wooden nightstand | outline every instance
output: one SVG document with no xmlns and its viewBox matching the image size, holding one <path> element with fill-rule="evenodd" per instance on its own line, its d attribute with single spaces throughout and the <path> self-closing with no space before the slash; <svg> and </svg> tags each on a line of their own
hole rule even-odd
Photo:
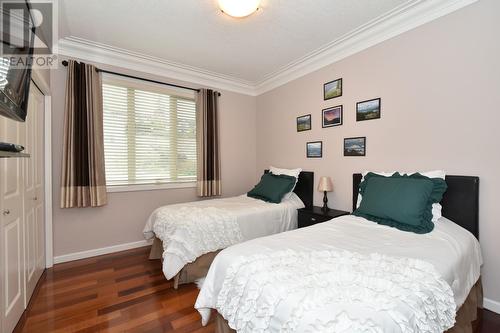
<svg viewBox="0 0 500 333">
<path fill-rule="evenodd" d="M 327 221 L 333 218 L 339 217 L 345 215 L 349 215 L 350 213 L 346 211 L 331 209 L 325 212 L 323 211 L 321 207 L 314 206 L 311 208 L 304 208 L 298 209 L 298 228 L 310 226 L 319 223 Z"/>
</svg>

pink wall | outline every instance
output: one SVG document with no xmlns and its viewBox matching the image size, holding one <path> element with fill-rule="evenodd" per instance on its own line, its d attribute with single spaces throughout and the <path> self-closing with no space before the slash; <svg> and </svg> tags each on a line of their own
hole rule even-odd
<svg viewBox="0 0 500 333">
<path fill-rule="evenodd" d="M 500 156 L 498 147 L 500 115 L 500 45 L 498 41 L 500 2 L 495 0 L 482 0 L 477 3 L 296 80 L 256 98 L 223 91 L 221 101 L 221 132 L 223 187 L 226 196 L 242 193 L 250 189 L 263 169 L 271 164 L 286 167 L 299 167 L 316 172 L 316 177 L 329 174 L 334 180 L 335 191 L 329 195 L 330 205 L 335 208 L 351 209 L 351 173 L 367 170 L 425 170 L 441 168 L 452 174 L 476 175 L 481 177 L 480 210 L 481 243 L 485 260 L 483 275 L 486 297 L 500 302 L 500 267 L 496 237 L 500 232 L 497 215 L 495 190 L 500 187 Z M 63 210 L 59 209 L 62 127 L 66 69 L 52 70 L 51 79 L 53 103 L 54 256 L 141 240 L 144 222 L 152 210 L 161 205 L 196 200 L 194 189 L 184 189 L 120 193 L 110 193 L 107 207 Z M 355 118 L 355 102 L 376 97 L 382 97 L 382 119 L 356 123 Z M 359 158 L 342 156 L 343 137 L 367 136 L 367 157 Z M 321 108 L 344 104 L 344 126 L 321 129 Z M 342 97 L 328 101 L 322 101 L 322 83 L 343 77 L 344 93 Z M 305 159 L 305 142 L 323 140 L 324 157 L 320 159 Z M 296 133 L 295 117 L 312 113 L 313 127 L 311 131 Z M 321 204 L 321 193 L 316 192 L 315 203 Z"/>
<path fill-rule="evenodd" d="M 168 204 L 197 200 L 195 188 L 113 193 L 109 193 L 109 205 L 99 208 L 69 209 L 60 209 L 60 175 L 61 169 L 66 69 L 63 67 L 51 72 L 52 105 L 53 179 L 53 201 L 54 257 L 67 254 L 143 240 L 142 230 L 149 214 L 157 207 Z M 256 105 L 256 98 L 226 91 L 221 91 L 220 106 L 220 128 L 223 192 L 224 197 L 241 194 L 252 188 L 256 180 Z M 98 67 L 141 76 L 147 75 L 102 65 Z M 146 76 L 151 78 L 168 82 L 174 82 L 166 78 Z"/>
<path fill-rule="evenodd" d="M 350 211 L 352 191 L 352 173 L 367 170 L 418 170 L 445 169 L 449 174 L 480 175 L 480 219 L 481 241 L 485 262 L 483 269 L 483 280 L 487 297 L 500 302 L 500 263 L 498 259 L 500 227 L 498 220 L 498 196 L 496 192 L 500 186 L 500 151 L 498 147 L 500 140 L 500 46 L 498 33 L 500 29 L 500 2 L 496 0 L 484 0 L 472 5 L 282 86 L 257 98 L 257 172 L 271 164 L 284 167 L 301 167 L 315 172 L 316 182 L 323 175 L 331 176 L 334 182 L 334 192 L 329 195 L 330 206 Z M 377 97 L 382 97 L 382 119 L 355 122 L 355 102 Z M 343 137 L 367 136 L 367 157 L 343 157 Z M 344 105 L 344 125 L 337 127 L 321 129 L 321 109 L 340 104 Z M 323 101 L 322 91 L 323 83 L 342 77 L 344 86 L 343 96 L 329 101 Z M 323 140 L 323 159 L 305 159 L 305 142 Z M 312 131 L 297 133 L 295 127 L 296 116 L 312 113 Z M 315 203 L 321 204 L 321 193 L 316 192 Z"/>
</svg>

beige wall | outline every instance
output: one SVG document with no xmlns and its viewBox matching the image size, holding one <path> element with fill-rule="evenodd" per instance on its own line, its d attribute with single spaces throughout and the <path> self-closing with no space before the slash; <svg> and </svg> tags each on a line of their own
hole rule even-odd
<svg viewBox="0 0 500 333">
<path fill-rule="evenodd" d="M 53 167 L 53 191 L 54 257 L 72 253 L 142 240 L 142 229 L 150 213 L 160 205 L 197 200 L 194 188 L 133 192 L 109 193 L 109 205 L 99 208 L 69 209 L 60 209 L 60 176 L 61 168 L 66 68 L 62 67 L 51 72 L 52 101 L 53 109 L 52 119 Z M 220 130 L 222 166 L 223 196 L 229 196 L 244 193 L 254 185 L 256 172 L 256 115 L 255 98 L 221 90 L 220 105 Z M 98 67 L 170 82 L 175 82 L 169 79 L 130 72 L 123 69 L 100 65 Z"/>
<path fill-rule="evenodd" d="M 330 207 L 351 210 L 352 173 L 367 170 L 416 170 L 445 169 L 449 174 L 480 175 L 480 234 L 484 260 L 483 275 L 486 297 L 500 302 L 500 267 L 498 238 L 500 229 L 497 191 L 500 187 L 500 66 L 499 18 L 500 0 L 483 0 L 477 3 L 289 83 L 257 98 L 257 171 L 271 164 L 284 167 L 301 167 L 315 172 L 316 177 L 327 175 L 333 178 L 335 191 L 329 195 Z M 382 97 L 382 119 L 356 123 L 355 118 L 355 102 L 377 97 Z M 367 157 L 342 157 L 343 137 L 367 136 Z M 340 104 L 344 105 L 344 125 L 332 128 L 321 128 L 321 109 Z M 342 97 L 323 102 L 322 91 L 323 83 L 343 77 L 344 88 Z M 323 140 L 323 159 L 305 159 L 305 142 Z M 312 131 L 297 133 L 295 127 L 296 116 L 312 113 Z M 315 203 L 320 205 L 322 193 L 316 192 Z"/>
</svg>

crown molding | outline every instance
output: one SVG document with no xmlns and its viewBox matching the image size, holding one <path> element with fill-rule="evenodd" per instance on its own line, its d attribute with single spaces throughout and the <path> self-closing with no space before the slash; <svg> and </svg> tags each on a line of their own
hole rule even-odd
<svg viewBox="0 0 500 333">
<path fill-rule="evenodd" d="M 59 40 L 58 50 L 60 55 L 103 64 L 116 66 L 135 71 L 167 77 L 171 79 L 185 81 L 201 87 L 205 86 L 223 90 L 231 91 L 248 95 L 256 96 L 254 83 L 230 76 L 191 66 L 147 55 L 76 37 L 72 36 Z"/>
<path fill-rule="evenodd" d="M 265 93 L 289 82 L 320 69 L 403 33 L 476 2 L 480 0 L 415 0 L 400 6 L 356 29 L 328 44 L 268 75 L 261 81 L 257 83 L 255 88 L 258 95 Z"/>
<path fill-rule="evenodd" d="M 186 81 L 196 85 L 231 91 L 253 96 L 258 96 L 296 79 L 339 61 L 361 51 L 443 16 L 476 2 L 480 0 L 412 0 L 371 21 L 299 59 L 288 64 L 274 72 L 268 74 L 260 81 L 256 82 L 248 81 L 232 76 L 214 72 L 200 68 L 179 63 L 103 44 L 72 36 L 59 40 L 59 54 L 66 56 L 125 68 L 131 70 L 167 77 L 176 80 Z"/>
</svg>

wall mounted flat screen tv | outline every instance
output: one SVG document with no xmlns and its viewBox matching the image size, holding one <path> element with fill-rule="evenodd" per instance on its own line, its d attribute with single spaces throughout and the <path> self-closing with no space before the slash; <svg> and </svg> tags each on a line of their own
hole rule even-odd
<svg viewBox="0 0 500 333">
<path fill-rule="evenodd" d="M 8 117 L 18 121 L 25 121 L 27 113 L 29 90 L 31 79 L 31 65 L 29 65 L 33 58 L 33 46 L 35 33 L 33 21 L 31 16 L 29 3 L 25 1 L 26 10 L 12 11 L 13 14 L 2 12 L 2 35 L 0 36 L 2 43 L 2 47 L 0 59 L 0 115 Z M 24 61 L 24 65 L 20 65 L 22 61 Z"/>
</svg>

